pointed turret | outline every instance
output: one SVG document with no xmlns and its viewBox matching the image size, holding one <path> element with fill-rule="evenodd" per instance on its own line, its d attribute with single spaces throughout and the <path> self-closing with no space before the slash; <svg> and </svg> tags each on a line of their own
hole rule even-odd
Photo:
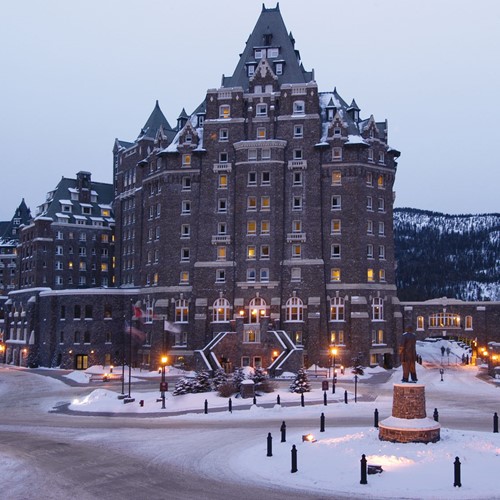
<svg viewBox="0 0 500 500">
<path fill-rule="evenodd" d="M 154 139 L 159 128 L 163 126 L 164 130 L 169 131 L 173 130 L 168 122 L 160 108 L 158 100 L 156 100 L 155 106 L 150 116 L 141 131 L 138 138 L 146 137 Z"/>
<path fill-rule="evenodd" d="M 347 109 L 347 111 L 351 117 L 355 122 L 359 121 L 359 115 L 360 109 L 356 103 L 357 102 L 353 99 L 350 106 Z"/>
<path fill-rule="evenodd" d="M 306 71 L 301 64 L 299 52 L 294 48 L 295 40 L 288 33 L 277 4 L 276 8 L 263 8 L 260 16 L 247 42 L 233 75 L 228 77 L 222 77 L 222 87 L 242 87 L 245 91 L 249 89 L 249 79 L 253 74 L 258 63 L 262 59 L 267 59 L 278 79 L 280 85 L 284 83 L 307 83 L 313 80 L 313 73 Z"/>
<path fill-rule="evenodd" d="M 185 109 L 186 108 L 183 108 L 178 118 L 177 119 L 177 129 L 178 131 L 182 129 L 185 125 L 189 119 L 189 117 L 186 112 Z"/>
</svg>

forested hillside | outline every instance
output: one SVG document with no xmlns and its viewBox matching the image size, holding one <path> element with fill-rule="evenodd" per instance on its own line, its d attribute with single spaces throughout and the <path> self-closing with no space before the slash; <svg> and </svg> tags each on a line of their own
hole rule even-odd
<svg viewBox="0 0 500 500">
<path fill-rule="evenodd" d="M 450 215 L 408 208 L 394 209 L 395 250 L 397 265 L 396 276 L 399 300 L 423 300 L 445 296 L 465 300 L 500 300 L 500 214 L 468 215 Z"/>
</svg>

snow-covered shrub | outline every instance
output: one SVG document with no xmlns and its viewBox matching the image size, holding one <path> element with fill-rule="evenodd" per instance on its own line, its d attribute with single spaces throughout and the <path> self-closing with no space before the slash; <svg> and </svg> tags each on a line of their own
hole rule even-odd
<svg viewBox="0 0 500 500">
<path fill-rule="evenodd" d="M 206 371 L 196 372 L 196 375 L 193 386 L 193 392 L 198 393 L 210 392 L 212 389 L 211 381 L 209 372 Z"/>
<path fill-rule="evenodd" d="M 218 390 L 220 386 L 226 384 L 228 381 L 228 377 L 225 371 L 221 368 L 220 368 L 215 371 L 212 381 L 212 385 L 215 390 Z"/>
<path fill-rule="evenodd" d="M 299 393 L 310 392 L 311 388 L 308 379 L 307 374 L 304 368 L 300 368 L 297 373 L 295 379 L 290 386 L 290 392 Z"/>
<path fill-rule="evenodd" d="M 181 395 L 191 393 L 195 392 L 194 391 L 195 380 L 191 378 L 189 378 L 183 377 L 176 382 L 174 390 L 172 393 L 173 396 Z"/>
<path fill-rule="evenodd" d="M 218 388 L 218 396 L 228 398 L 235 394 L 237 390 L 235 385 L 229 381 L 225 382 L 227 383 L 221 384 Z"/>
<path fill-rule="evenodd" d="M 242 381 L 246 379 L 246 376 L 243 369 L 240 367 L 236 367 L 233 373 L 232 378 L 232 382 L 238 392 L 240 391 L 240 389 Z"/>
</svg>

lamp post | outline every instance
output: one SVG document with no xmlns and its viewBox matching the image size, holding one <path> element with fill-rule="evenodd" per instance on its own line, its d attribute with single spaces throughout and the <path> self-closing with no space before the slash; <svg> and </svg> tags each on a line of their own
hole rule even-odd
<svg viewBox="0 0 500 500">
<path fill-rule="evenodd" d="M 335 388 L 336 370 L 336 360 L 337 348 L 333 347 L 331 350 L 332 358 L 333 371 L 332 382 L 332 394 L 336 393 L 335 392 Z"/>
<path fill-rule="evenodd" d="M 131 305 L 129 333 L 129 368 L 128 373 L 129 371 L 128 378 L 128 398 L 132 397 L 131 396 L 131 375 L 132 353 L 132 323 L 134 315 L 134 303 L 132 298 L 130 301 Z"/>
<path fill-rule="evenodd" d="M 162 367 L 162 374 L 160 387 L 162 403 L 162 409 L 165 409 L 165 393 L 166 389 L 165 372 L 166 364 L 168 360 L 167 356 L 163 355 L 161 359 Z"/>
</svg>

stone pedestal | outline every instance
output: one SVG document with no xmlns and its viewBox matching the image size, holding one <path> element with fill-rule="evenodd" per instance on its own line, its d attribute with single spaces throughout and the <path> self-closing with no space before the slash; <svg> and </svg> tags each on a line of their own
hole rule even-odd
<svg viewBox="0 0 500 500">
<path fill-rule="evenodd" d="M 440 437 L 440 424 L 431 419 L 426 417 L 425 400 L 425 386 L 421 384 L 406 384 L 395 384 L 393 392 L 393 401 L 392 416 L 379 423 L 379 439 L 386 441 L 403 443 L 412 442 L 419 442 L 426 443 L 439 441 Z"/>
</svg>

